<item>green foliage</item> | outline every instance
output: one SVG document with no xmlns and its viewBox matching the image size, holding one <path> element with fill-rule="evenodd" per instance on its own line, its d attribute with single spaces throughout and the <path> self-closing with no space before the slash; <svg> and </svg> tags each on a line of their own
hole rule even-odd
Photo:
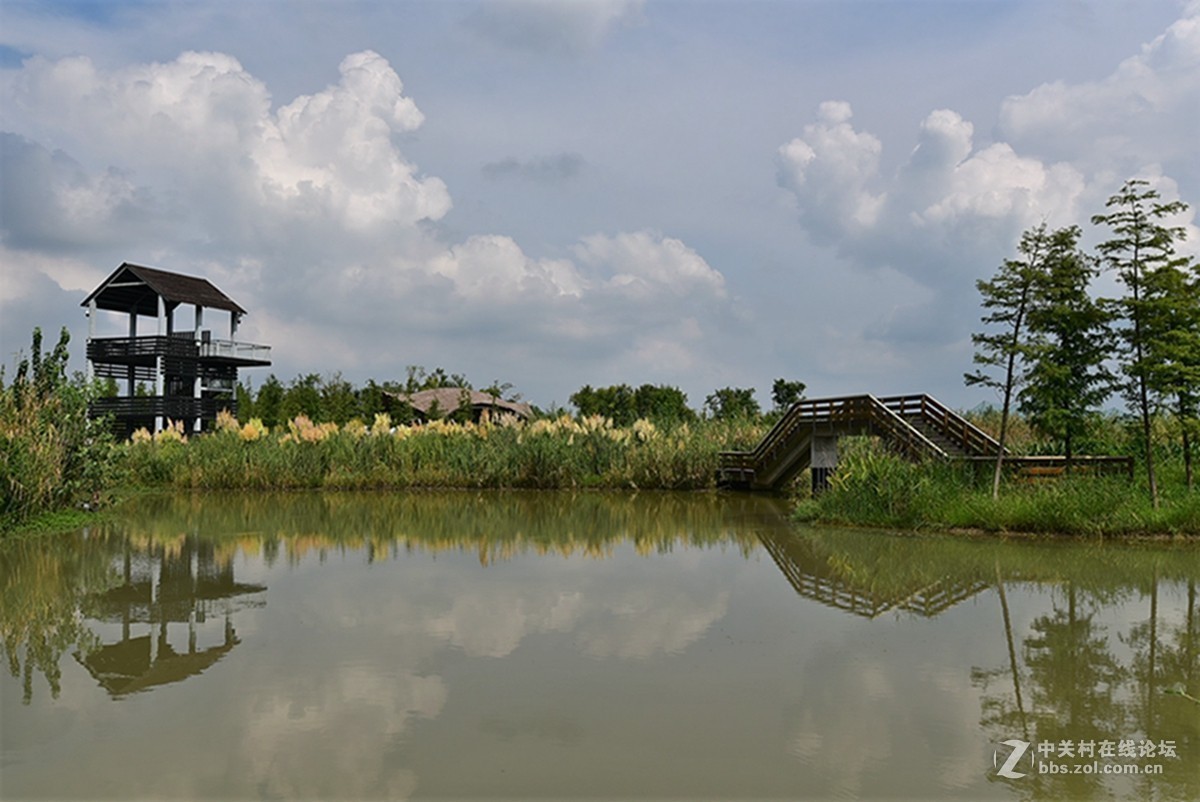
<svg viewBox="0 0 1200 802">
<path fill-rule="evenodd" d="M 688 407 L 686 394 L 674 387 L 643 384 L 635 390 L 626 384 L 592 389 L 591 385 L 586 385 L 570 396 L 569 401 L 579 412 L 581 416 L 588 417 L 597 415 L 611 419 L 617 426 L 629 426 L 639 419 L 649 420 L 661 426 L 670 426 L 695 420 L 695 413 Z"/>
<path fill-rule="evenodd" d="M 283 421 L 290 420 L 300 416 L 305 416 L 312 420 L 322 420 L 322 413 L 321 404 L 322 400 L 320 387 L 321 377 L 317 374 L 309 374 L 302 376 L 297 376 L 288 386 L 283 394 L 280 407 L 280 416 Z"/>
<path fill-rule="evenodd" d="M 1098 273 L 1091 259 L 1077 248 L 1081 229 L 1074 226 L 1052 232 L 1046 254 L 1035 280 L 1029 304 L 1027 321 L 1029 340 L 1021 353 L 1027 366 L 1026 384 L 1019 393 L 1020 408 L 1039 432 L 1062 446 L 1062 451 L 1069 459 L 1079 441 L 1087 436 L 1095 411 L 1110 394 L 1113 377 L 1104 364 L 1112 349 L 1108 313 L 1088 295 L 1088 284 Z"/>
<path fill-rule="evenodd" d="M 42 354 L 40 328 L 33 331 L 31 357 L 22 361 L 12 384 L 0 390 L 0 530 L 10 529 L 37 515 L 81 502 L 98 503 L 113 481 L 117 470 L 111 434 L 103 423 L 88 419 L 87 402 L 98 393 L 98 386 L 88 386 L 80 376 L 67 377 L 69 333 L 64 326 L 54 350 Z"/>
<path fill-rule="evenodd" d="M 1023 233 L 1018 249 L 1022 259 L 1006 259 L 990 281 L 981 280 L 976 283 L 986 314 L 981 318 L 984 324 L 994 329 L 971 335 L 976 350 L 972 361 L 981 368 L 963 376 L 968 386 L 979 384 L 1000 390 L 1005 399 L 1005 411 L 1013 391 L 1020 382 L 1019 359 L 1025 344 L 1025 318 L 1035 284 L 1044 269 L 1044 261 L 1050 246 L 1051 236 L 1044 224 Z M 1002 372 L 1001 376 L 992 375 L 997 370 Z"/>
<path fill-rule="evenodd" d="M 1164 288 L 1167 284 L 1163 271 L 1187 271 L 1187 260 L 1176 256 L 1175 244 L 1185 238 L 1183 227 L 1164 225 L 1163 220 L 1184 211 L 1188 206 L 1181 202 L 1162 203 L 1158 192 L 1149 188 L 1145 180 L 1130 180 L 1106 202 L 1109 213 L 1093 216 L 1092 223 L 1110 228 L 1112 237 L 1096 246 L 1105 264 L 1116 273 L 1127 290 L 1127 295 L 1111 304 L 1125 324 L 1119 331 L 1123 349 L 1121 367 L 1128 379 L 1125 389 L 1130 406 L 1138 412 L 1142 421 L 1149 494 L 1154 504 L 1158 504 L 1158 486 L 1155 469 L 1151 428 L 1152 406 L 1162 390 L 1153 379 L 1162 358 L 1162 348 L 1155 343 L 1164 336 L 1164 329 L 1155 323 L 1163 321 L 1161 304 L 1174 296 L 1156 296 L 1155 287 Z"/>
<path fill-rule="evenodd" d="M 715 420 L 732 421 L 741 420 L 745 421 L 757 419 L 761 414 L 760 406 L 754 396 L 755 388 L 740 388 L 726 387 L 715 391 L 705 398 L 705 409 L 709 416 Z"/>
<path fill-rule="evenodd" d="M 242 416 L 242 411 L 239 406 L 239 414 L 241 422 L 245 423 L 252 417 L 258 417 L 268 428 L 274 428 L 284 420 L 282 406 L 285 391 L 282 384 L 275 375 L 271 373 L 259 389 L 254 404 L 254 415 Z"/>
<path fill-rule="evenodd" d="M 253 390 L 248 384 L 238 381 L 235 387 L 235 401 L 238 414 L 240 420 L 245 422 L 252 418 L 259 417 L 255 407 Z"/>
<path fill-rule="evenodd" d="M 1178 266 L 1164 267 L 1149 274 L 1145 280 L 1146 299 L 1144 325 L 1147 332 L 1147 382 L 1153 393 L 1163 400 L 1177 418 L 1186 470 L 1186 483 L 1189 490 L 1194 487 L 1193 444 L 1200 436 L 1200 266 L 1192 264 L 1189 272 Z"/>
<path fill-rule="evenodd" d="M 777 378 L 772 385 L 772 399 L 775 412 L 784 412 L 803 398 L 806 390 L 806 383 L 798 381 L 789 381 L 783 378 Z"/>
<path fill-rule="evenodd" d="M 1024 232 L 1018 247 L 1022 259 L 1005 260 L 992 281 L 977 281 L 984 309 L 989 311 L 982 318 L 983 324 L 999 328 L 973 334 L 972 341 L 976 348 L 972 361 L 981 368 L 963 376 L 967 386 L 979 384 L 1000 390 L 1002 396 L 1001 419 L 997 440 L 1000 446 L 995 461 L 992 490 L 993 499 L 999 496 L 1003 456 L 1007 447 L 1008 423 L 1014 393 L 1023 380 L 1020 359 L 1028 344 L 1023 326 L 1036 283 L 1045 270 L 1045 262 L 1052 238 L 1044 224 Z M 1002 378 L 991 375 L 996 369 L 1002 371 Z"/>
<path fill-rule="evenodd" d="M 970 469 L 940 462 L 913 464 L 884 449 L 874 440 L 844 439 L 840 465 L 828 490 L 802 503 L 798 512 L 803 520 L 916 530 L 980 529 L 989 531 L 1089 535 L 1200 535 L 1200 497 L 1182 491 L 1180 484 L 1172 484 L 1159 509 L 1151 505 L 1143 488 L 1122 478 L 1080 475 L 1037 481 L 1013 473 L 1008 476 L 1006 493 L 995 499 Z"/>
</svg>

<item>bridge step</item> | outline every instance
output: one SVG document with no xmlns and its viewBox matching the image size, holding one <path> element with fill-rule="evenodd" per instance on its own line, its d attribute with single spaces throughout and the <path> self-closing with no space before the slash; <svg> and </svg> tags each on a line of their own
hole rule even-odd
<svg viewBox="0 0 1200 802">
<path fill-rule="evenodd" d="M 805 399 L 793 405 L 752 451 L 722 452 L 719 456 L 717 479 L 719 486 L 744 489 L 779 489 L 812 464 L 813 438 L 870 434 L 879 436 L 911 459 L 927 458 L 980 461 L 994 458 L 999 451 L 999 442 L 927 394 L 878 398 L 869 394 L 822 399 Z M 1095 470 L 1126 469 L 1125 458 L 1092 458 Z M 1057 457 L 1037 458 L 1042 465 L 1056 468 Z"/>
</svg>

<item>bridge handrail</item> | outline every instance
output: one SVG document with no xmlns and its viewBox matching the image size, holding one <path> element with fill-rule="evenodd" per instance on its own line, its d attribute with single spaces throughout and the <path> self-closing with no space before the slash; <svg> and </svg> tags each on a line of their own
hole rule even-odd
<svg viewBox="0 0 1200 802">
<path fill-rule="evenodd" d="M 924 418 L 939 426 L 944 433 L 963 447 L 966 453 L 993 457 L 999 450 L 999 442 L 994 438 L 959 414 L 948 408 L 931 396 L 924 394 L 883 397 L 880 402 L 893 409 L 903 418 L 908 411 L 917 412 Z"/>
<path fill-rule="evenodd" d="M 778 448 L 787 444 L 796 430 L 802 426 L 837 421 L 863 421 L 884 428 L 893 440 L 914 455 L 924 453 L 946 458 L 945 451 L 906 421 L 897 413 L 871 394 L 815 399 L 803 399 L 794 404 L 761 440 L 755 448 L 749 451 L 723 451 L 718 455 L 723 467 L 729 469 L 746 469 L 757 468 Z"/>
<path fill-rule="evenodd" d="M 893 440 L 902 443 L 914 456 L 918 456 L 922 453 L 929 454 L 942 458 L 950 456 L 940 447 L 879 399 L 872 396 L 868 396 L 873 403 L 872 410 L 875 422 L 883 425 L 890 430 Z"/>
</svg>

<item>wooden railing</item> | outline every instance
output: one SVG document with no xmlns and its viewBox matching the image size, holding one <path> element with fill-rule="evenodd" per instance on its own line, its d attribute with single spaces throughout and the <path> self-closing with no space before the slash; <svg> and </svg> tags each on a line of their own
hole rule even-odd
<svg viewBox="0 0 1200 802">
<path fill-rule="evenodd" d="M 811 460 L 810 446 L 805 439 L 821 435 L 873 434 L 882 437 L 912 460 L 929 457 L 981 464 L 993 462 L 1001 449 L 997 440 L 930 396 L 920 394 L 878 398 L 868 395 L 801 400 L 790 408 L 751 451 L 722 451 L 718 456 L 718 481 L 722 484 L 762 488 L 774 486 L 787 477 L 790 468 L 801 469 Z M 1063 457 L 1023 457 L 1006 455 L 1005 460 L 1011 467 L 1025 469 L 1041 475 L 1056 475 L 1068 468 L 1097 473 L 1121 473 L 1132 476 L 1132 459 L 1125 457 L 1076 457 L 1069 462 Z M 949 451 L 937 442 L 944 441 L 954 451 Z"/>
<path fill-rule="evenodd" d="M 270 365 L 270 346 L 227 340 L 208 340 L 200 343 L 200 356 L 204 358 L 225 359 L 242 362 L 252 362 Z"/>
<path fill-rule="evenodd" d="M 1134 476 L 1134 458 L 1127 456 L 1077 455 L 1070 458 L 1058 455 L 1035 455 L 1033 456 L 1005 456 L 1003 464 L 1019 476 L 1033 480 L 1041 478 L 1055 478 L 1071 473 L 1090 475 L 1120 475 L 1132 480 Z M 995 464 L 995 456 L 973 456 L 959 459 L 962 462 L 988 468 Z"/>
<path fill-rule="evenodd" d="M 113 363 L 124 364 L 138 361 L 153 365 L 153 360 L 159 356 L 178 358 L 195 358 L 199 355 L 195 340 L 172 336 L 152 336 L 93 338 L 87 343 L 87 358 L 95 363 Z"/>
<path fill-rule="evenodd" d="M 263 365 L 270 365 L 270 346 L 227 340 L 194 340 L 191 332 L 177 332 L 169 336 L 156 335 L 131 337 L 92 338 L 87 344 L 87 358 L 96 364 L 153 364 L 153 360 L 160 356 L 170 359 L 195 360 L 222 360 Z"/>
<path fill-rule="evenodd" d="M 824 399 L 805 399 L 794 404 L 751 451 L 720 451 L 717 483 L 724 485 L 763 488 L 774 486 L 811 462 L 811 437 L 825 435 L 836 437 L 864 433 L 882 437 L 912 460 L 933 457 L 981 466 L 994 464 L 1001 447 L 995 438 L 929 395 L 894 395 L 878 399 L 873 395 L 850 395 Z M 1118 473 L 1133 477 L 1133 458 L 1124 456 L 1076 456 L 1069 460 L 1062 456 L 1017 456 L 1006 454 L 1003 462 L 1020 475 L 1035 478 L 1053 477 L 1069 472 L 1105 474 Z M 955 448 L 952 454 L 936 442 L 935 438 Z M 925 423 L 931 437 L 913 422 Z"/>
<path fill-rule="evenodd" d="M 197 418 L 214 419 L 219 411 L 226 410 L 236 413 L 236 403 L 234 399 L 163 396 L 136 396 L 94 399 L 89 405 L 89 417 L 111 416 L 119 421 L 133 419 L 149 419 L 157 417 L 174 420 L 189 420 Z"/>
<path fill-rule="evenodd" d="M 946 458 L 946 452 L 887 405 L 870 394 L 840 397 L 802 400 L 794 404 L 751 451 L 728 451 L 719 453 L 719 472 L 724 481 L 737 483 L 754 482 L 756 477 L 778 472 L 780 460 L 799 445 L 802 437 L 811 437 L 817 427 L 832 427 L 839 434 L 848 434 L 853 428 L 884 436 L 907 455 L 914 458 L 925 455 Z"/>
<path fill-rule="evenodd" d="M 999 452 L 999 444 L 997 440 L 930 396 L 924 394 L 886 397 L 878 400 L 903 418 L 913 415 L 918 415 L 923 419 L 931 423 L 954 444 L 961 447 L 965 455 L 994 456 Z"/>
</svg>

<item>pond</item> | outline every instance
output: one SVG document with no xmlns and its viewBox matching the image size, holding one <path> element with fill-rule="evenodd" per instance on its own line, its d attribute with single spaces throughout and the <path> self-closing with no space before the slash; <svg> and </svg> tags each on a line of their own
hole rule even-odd
<svg viewBox="0 0 1200 802">
<path fill-rule="evenodd" d="M 923 536 L 796 526 L 779 499 L 727 494 L 457 493 L 152 496 L 133 501 L 116 520 L 70 536 L 0 543 L 0 614 L 7 671 L 0 672 L 0 798 L 65 799 L 896 799 L 1200 799 L 1200 549 L 1195 545 Z"/>
</svg>

